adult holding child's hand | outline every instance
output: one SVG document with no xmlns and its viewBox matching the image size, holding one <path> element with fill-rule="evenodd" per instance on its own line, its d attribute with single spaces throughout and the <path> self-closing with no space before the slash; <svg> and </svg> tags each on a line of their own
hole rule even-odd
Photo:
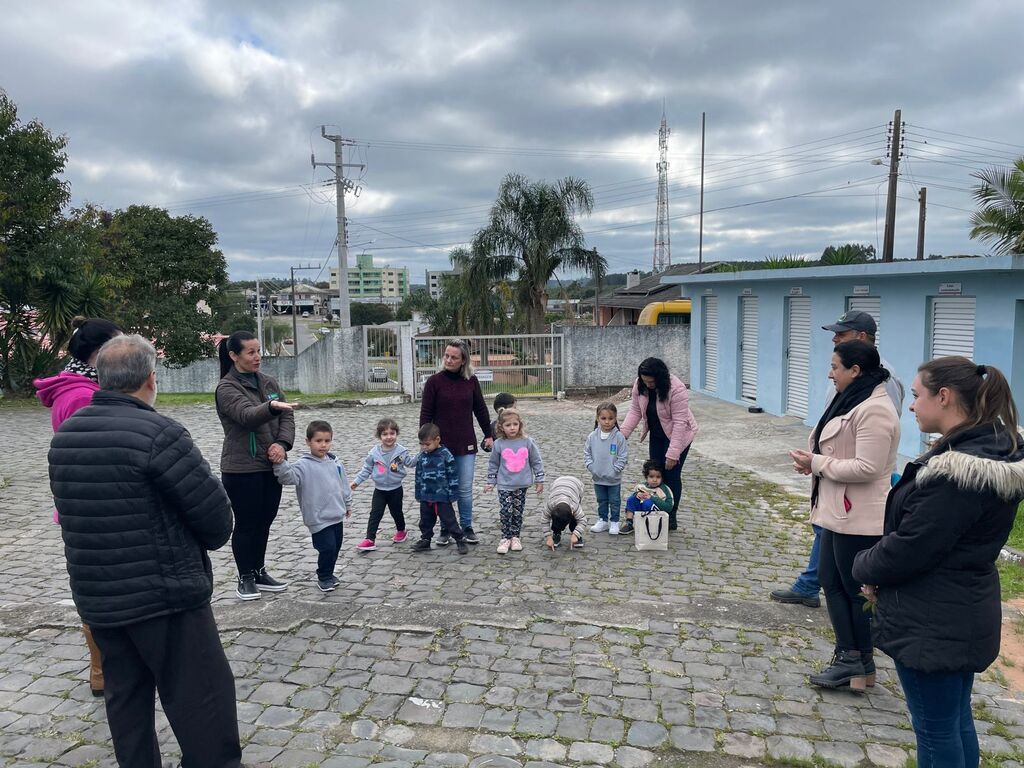
<svg viewBox="0 0 1024 768">
<path fill-rule="evenodd" d="M 222 481 L 231 501 L 235 521 L 232 539 L 232 549 L 239 575 L 236 595 L 243 600 L 259 600 L 262 591 L 278 592 L 286 589 L 288 584 L 272 577 L 266 572 L 265 559 L 271 525 L 278 512 L 282 490 L 273 473 L 273 465 L 283 462 L 294 441 L 294 404 L 284 400 L 284 394 L 276 380 L 260 372 L 261 360 L 259 340 L 249 331 L 238 331 L 220 342 L 219 349 L 221 379 L 216 390 L 216 408 L 225 434 L 221 458 Z"/>
<path fill-rule="evenodd" d="M 658 358 L 650 357 L 640 362 L 637 378 L 632 388 L 630 409 L 620 430 L 627 440 L 638 424 L 643 424 L 642 440 L 649 435 L 649 459 L 665 466 L 664 481 L 673 493 L 673 505 L 669 515 L 669 530 L 677 529 L 677 511 L 681 494 L 681 471 L 691 444 L 699 428 L 688 404 L 688 389 L 680 379 L 671 374 L 665 362 Z"/>
</svg>

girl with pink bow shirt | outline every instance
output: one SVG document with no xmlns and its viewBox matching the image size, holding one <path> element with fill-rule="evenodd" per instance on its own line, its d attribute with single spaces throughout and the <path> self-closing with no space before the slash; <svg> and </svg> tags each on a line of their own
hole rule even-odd
<svg viewBox="0 0 1024 768">
<path fill-rule="evenodd" d="M 521 535 L 527 488 L 535 484 L 537 494 L 543 493 L 545 475 L 539 449 L 533 440 L 526 436 L 524 418 L 515 408 L 505 408 L 499 413 L 495 427 L 496 437 L 488 466 L 486 492 L 497 486 L 502 537 L 497 549 L 498 554 L 522 550 Z"/>
</svg>

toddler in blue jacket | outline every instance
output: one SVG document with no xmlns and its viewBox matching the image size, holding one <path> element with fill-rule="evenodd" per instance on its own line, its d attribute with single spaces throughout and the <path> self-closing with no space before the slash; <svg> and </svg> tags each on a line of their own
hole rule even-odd
<svg viewBox="0 0 1024 768">
<path fill-rule="evenodd" d="M 468 546 L 453 507 L 453 501 L 459 497 L 459 483 L 457 467 L 454 457 L 448 449 L 441 445 L 441 431 L 436 424 L 428 423 L 421 426 L 418 435 L 421 451 L 416 459 L 415 482 L 416 499 L 420 502 L 420 526 L 421 538 L 411 547 L 415 553 L 430 550 L 435 519 L 440 519 L 442 530 L 456 541 L 458 552 L 465 555 L 468 551 Z"/>
</svg>

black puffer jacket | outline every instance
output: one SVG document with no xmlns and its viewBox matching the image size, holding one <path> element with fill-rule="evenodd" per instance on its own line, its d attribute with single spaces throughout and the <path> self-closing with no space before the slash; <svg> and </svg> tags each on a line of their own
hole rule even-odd
<svg viewBox="0 0 1024 768">
<path fill-rule="evenodd" d="M 49 453 L 50 484 L 60 518 L 72 594 L 83 621 L 93 627 L 116 627 L 202 606 L 208 602 L 212 591 L 212 568 L 206 551 L 219 548 L 228 540 L 233 525 L 229 497 L 183 426 L 130 395 L 101 390 L 95 394 L 92 403 L 64 422 L 53 439 Z"/>
<path fill-rule="evenodd" d="M 863 583 L 878 586 L 878 603 L 874 621 L 874 643 L 903 665 L 922 672 L 983 672 L 996 658 L 999 650 L 1001 615 L 999 578 L 994 563 L 1011 530 L 1017 508 L 1024 496 L 1024 452 L 1005 434 L 988 427 L 975 427 L 954 440 L 954 445 L 942 447 L 908 464 L 899 483 L 891 491 L 887 500 L 883 538 L 873 547 L 856 555 L 852 575 Z"/>
</svg>

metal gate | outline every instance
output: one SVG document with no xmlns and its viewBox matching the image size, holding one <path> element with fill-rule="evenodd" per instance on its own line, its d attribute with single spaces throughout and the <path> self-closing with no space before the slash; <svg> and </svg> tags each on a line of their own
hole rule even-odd
<svg viewBox="0 0 1024 768">
<path fill-rule="evenodd" d="M 807 297 L 791 297 L 787 299 L 788 315 L 786 345 L 786 413 L 804 418 L 808 415 L 808 398 L 809 376 L 811 299 Z"/>
<path fill-rule="evenodd" d="M 473 368 L 485 396 L 506 392 L 521 397 L 555 397 L 564 387 L 563 335 L 559 334 L 538 334 L 534 335 L 495 335 L 462 337 L 469 345 Z M 415 377 L 414 397 L 419 400 L 426 380 L 441 369 L 444 350 L 451 337 L 413 337 L 413 354 Z"/>
<path fill-rule="evenodd" d="M 386 326 L 363 326 L 364 374 L 363 380 L 366 391 L 402 391 L 401 370 L 399 359 L 399 335 L 397 329 Z"/>
<path fill-rule="evenodd" d="M 703 301 L 703 313 L 702 317 L 703 337 L 703 387 L 706 392 L 717 392 L 719 355 L 718 344 L 719 325 L 718 306 L 718 296 L 704 296 Z"/>
<path fill-rule="evenodd" d="M 740 302 L 740 399 L 756 403 L 757 397 L 758 371 L 758 297 L 742 297 Z"/>
</svg>

